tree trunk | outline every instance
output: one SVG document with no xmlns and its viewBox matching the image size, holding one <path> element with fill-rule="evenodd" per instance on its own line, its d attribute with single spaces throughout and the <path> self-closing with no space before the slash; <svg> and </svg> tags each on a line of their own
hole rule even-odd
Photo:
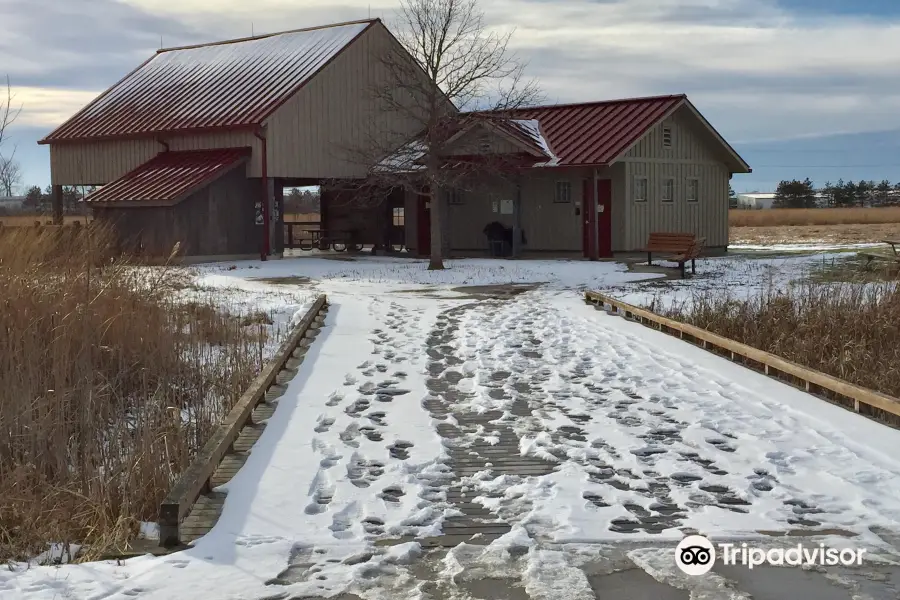
<svg viewBox="0 0 900 600">
<path fill-rule="evenodd" d="M 440 195 L 440 189 L 433 184 L 429 186 L 428 193 L 430 208 L 430 219 L 431 241 L 430 258 L 428 270 L 444 270 L 442 255 L 443 255 L 442 230 L 442 208 L 439 201 Z"/>
</svg>

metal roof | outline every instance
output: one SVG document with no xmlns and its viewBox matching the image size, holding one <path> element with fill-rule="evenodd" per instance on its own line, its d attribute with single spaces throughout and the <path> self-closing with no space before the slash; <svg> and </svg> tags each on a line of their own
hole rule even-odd
<svg viewBox="0 0 900 600">
<path fill-rule="evenodd" d="M 687 99 L 684 94 L 586 103 L 536 107 L 504 111 L 505 115 L 515 119 L 537 120 L 542 133 L 557 161 L 557 166 L 594 165 L 607 165 L 619 156 L 682 102 Z"/>
<path fill-rule="evenodd" d="M 163 152 L 120 178 L 86 197 L 84 201 L 93 204 L 136 204 L 149 206 L 172 205 L 182 200 L 192 193 L 228 172 L 250 156 L 251 148 L 228 148 L 224 149 Z"/>
<path fill-rule="evenodd" d="M 230 129 L 259 125 L 345 48 L 358 38 L 376 19 L 280 33 L 202 45 L 161 50 L 46 137 L 40 143 L 138 136 L 152 134 L 223 128 Z"/>
</svg>

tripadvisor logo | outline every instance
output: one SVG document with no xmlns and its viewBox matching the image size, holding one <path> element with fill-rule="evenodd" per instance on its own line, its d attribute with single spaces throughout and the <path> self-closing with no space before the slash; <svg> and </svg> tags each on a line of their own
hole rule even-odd
<svg viewBox="0 0 900 600">
<path fill-rule="evenodd" d="M 822 544 L 812 547 L 805 547 L 801 544 L 786 548 L 774 548 L 766 549 L 753 547 L 746 544 L 722 543 L 718 545 L 718 550 L 705 536 L 693 535 L 683 538 L 676 547 L 675 556 L 676 565 L 687 575 L 702 575 L 710 571 L 715 564 L 717 554 L 721 556 L 724 565 L 742 565 L 751 569 L 762 565 L 782 566 L 860 566 L 865 549 L 829 548 Z"/>
<path fill-rule="evenodd" d="M 716 552 L 714 546 L 706 537 L 698 535 L 691 535 L 682 539 L 676 548 L 675 555 L 676 564 L 686 575 L 702 575 L 711 570 L 715 563 Z"/>
</svg>

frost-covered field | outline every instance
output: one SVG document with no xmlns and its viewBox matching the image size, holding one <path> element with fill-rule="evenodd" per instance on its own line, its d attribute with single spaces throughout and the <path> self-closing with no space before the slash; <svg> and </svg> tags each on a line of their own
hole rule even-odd
<svg viewBox="0 0 900 600">
<path fill-rule="evenodd" d="M 815 269 L 847 258 L 847 253 L 826 253 L 776 257 L 761 257 L 745 253 L 705 259 L 698 261 L 696 275 L 682 279 L 656 280 L 609 284 L 597 287 L 597 291 L 604 291 L 625 302 L 638 306 L 660 306 L 689 303 L 694 294 L 706 292 L 727 293 L 734 299 L 746 298 L 765 290 L 784 290 L 793 283 L 801 282 Z"/>
<path fill-rule="evenodd" d="M 459 490 L 467 504 L 484 507 L 512 530 L 488 546 L 461 545 L 432 565 L 431 578 L 445 582 L 450 598 L 465 598 L 465 581 L 484 576 L 516 578 L 532 598 L 593 598 L 584 564 L 613 560 L 620 569 L 637 567 L 661 581 L 678 580 L 671 549 L 686 529 L 720 537 L 759 537 L 759 531 L 853 532 L 875 555 L 892 540 L 884 531 L 897 531 L 900 520 L 900 434 L 667 336 L 584 305 L 580 289 L 611 290 L 637 304 L 659 291 L 651 275 L 632 273 L 616 263 L 480 260 L 450 261 L 448 271 L 428 272 L 421 261 L 375 258 L 347 261 L 308 258 L 202 267 L 197 285 L 227 297 L 267 303 L 286 320 L 317 293 L 327 293 L 331 306 L 326 323 L 244 467 L 228 485 L 229 496 L 217 527 L 188 550 L 168 557 L 47 568 L 16 565 L 0 572 L 0 596 L 36 598 L 259 598 L 324 596 L 350 591 L 364 598 L 424 598 L 423 573 L 413 565 L 426 550 L 416 541 L 376 547 L 376 540 L 437 535 L 462 506 L 450 489 Z M 675 294 L 689 294 L 693 285 L 723 285 L 750 290 L 764 276 L 786 283 L 819 258 L 756 259 L 732 257 L 701 261 L 697 280 L 667 282 Z M 476 292 L 455 287 L 539 282 L 542 286 L 503 300 L 479 298 Z M 500 473 L 492 468 L 515 458 L 545 462 L 548 474 Z M 481 472 L 456 473 L 452 463 L 460 453 L 498 457 Z M 721 576 L 701 584 L 718 590 L 694 597 L 720 598 L 727 583 Z M 497 454 L 508 439 L 516 439 L 512 458 Z"/>
</svg>

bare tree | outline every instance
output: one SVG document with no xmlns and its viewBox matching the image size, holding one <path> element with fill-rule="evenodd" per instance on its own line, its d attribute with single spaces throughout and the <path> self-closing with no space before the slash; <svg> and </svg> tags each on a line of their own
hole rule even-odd
<svg viewBox="0 0 900 600">
<path fill-rule="evenodd" d="M 11 196 L 13 187 L 20 183 L 22 175 L 20 166 L 14 159 L 16 149 L 15 146 L 9 156 L 3 156 L 3 146 L 8 136 L 8 129 L 18 117 L 22 109 L 13 107 L 14 97 L 8 76 L 7 75 L 5 99 L 0 95 L 0 188 L 7 196 Z"/>
<path fill-rule="evenodd" d="M 0 193 L 6 196 L 12 196 L 16 187 L 22 182 L 22 171 L 20 165 L 14 158 L 14 151 L 12 156 L 5 158 L 0 155 Z"/>
<path fill-rule="evenodd" d="M 462 111 L 513 109 L 535 103 L 540 95 L 536 82 L 524 79 L 524 65 L 509 48 L 512 32 L 500 33 L 488 27 L 476 0 L 401 0 L 398 20 L 390 26 L 406 53 L 394 47 L 382 53 L 378 59 L 384 75 L 372 89 L 379 113 L 366 140 L 365 147 L 355 153 L 369 168 L 369 179 L 357 189 L 357 196 L 379 202 L 384 197 L 383 190 L 401 186 L 412 192 L 425 195 L 430 204 L 431 241 L 429 269 L 443 269 L 442 210 L 442 192 L 453 187 L 474 169 L 486 167 L 487 163 L 447 168 L 450 161 L 448 140 L 468 117 Z"/>
</svg>

